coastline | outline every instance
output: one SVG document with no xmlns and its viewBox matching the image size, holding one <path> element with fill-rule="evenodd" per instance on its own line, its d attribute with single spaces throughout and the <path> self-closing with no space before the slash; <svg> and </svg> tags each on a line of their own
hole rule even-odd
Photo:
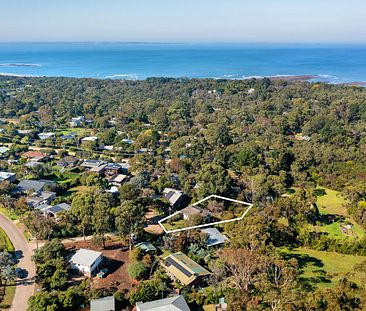
<svg viewBox="0 0 366 311">
<path fill-rule="evenodd" d="M 188 79 L 202 79 L 225 80 L 245 80 L 256 79 L 258 80 L 266 78 L 275 81 L 300 82 L 323 83 L 337 85 L 351 86 L 366 87 L 366 81 L 338 82 L 328 80 L 321 75 L 303 74 L 305 75 L 287 75 L 265 76 L 252 76 L 240 78 L 232 78 L 228 77 L 220 78 L 213 78 L 209 77 L 197 78 L 193 77 Z M 82 79 L 113 80 L 138 81 L 142 81 L 146 80 L 150 78 L 167 78 L 162 76 L 148 77 L 144 79 L 135 77 L 130 79 L 128 78 L 132 75 L 123 75 L 123 79 L 121 79 L 121 75 L 115 75 L 115 77 L 110 76 L 102 77 L 77 77 L 57 76 L 35 75 L 24 74 L 6 73 L 0 73 L 0 77 L 30 78 L 59 78 Z M 175 79 L 179 79 L 179 77 L 170 77 Z"/>
</svg>

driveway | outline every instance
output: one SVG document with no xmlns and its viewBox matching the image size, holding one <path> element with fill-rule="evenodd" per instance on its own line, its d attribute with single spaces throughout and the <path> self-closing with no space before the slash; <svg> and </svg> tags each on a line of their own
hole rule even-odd
<svg viewBox="0 0 366 311">
<path fill-rule="evenodd" d="M 18 266 L 19 267 L 26 270 L 29 273 L 25 279 L 18 279 L 17 282 L 14 299 L 12 304 L 11 311 L 25 311 L 27 308 L 27 304 L 28 300 L 33 294 L 35 289 L 35 285 L 32 279 L 35 275 L 35 264 L 31 261 L 32 251 L 32 247 L 28 243 L 20 229 L 10 220 L 6 217 L 0 213 L 0 226 L 6 233 L 13 244 L 15 249 L 15 253 L 19 261 Z"/>
</svg>

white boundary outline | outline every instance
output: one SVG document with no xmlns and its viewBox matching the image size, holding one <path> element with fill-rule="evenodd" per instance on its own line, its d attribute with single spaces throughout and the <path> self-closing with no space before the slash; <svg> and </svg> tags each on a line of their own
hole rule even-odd
<svg viewBox="0 0 366 311">
<path fill-rule="evenodd" d="M 193 204 L 191 204 L 191 206 L 195 206 L 200 204 L 203 202 L 212 198 L 216 198 L 241 204 L 245 205 L 249 206 L 248 207 L 243 213 L 240 217 L 228 220 L 219 221 L 211 223 L 194 226 L 182 228 L 180 229 L 171 230 L 167 230 L 162 223 L 176 215 L 181 213 L 181 211 L 178 211 L 169 216 L 164 218 L 159 221 L 158 222 L 158 223 L 162 228 L 166 234 L 184 231 L 189 230 L 206 227 L 221 224 L 236 221 L 242 220 L 253 206 L 253 204 L 242 201 L 232 199 L 216 195 L 211 195 Z"/>
</svg>

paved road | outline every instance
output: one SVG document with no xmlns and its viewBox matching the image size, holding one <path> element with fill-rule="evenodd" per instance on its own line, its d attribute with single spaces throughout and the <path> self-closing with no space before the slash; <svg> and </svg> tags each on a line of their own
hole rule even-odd
<svg viewBox="0 0 366 311">
<path fill-rule="evenodd" d="M 31 259 L 32 251 L 32 247 L 29 245 L 20 229 L 10 220 L 6 217 L 0 213 L 0 226 L 6 233 L 12 242 L 14 246 L 16 254 L 19 260 L 18 267 L 27 270 L 28 274 L 27 278 L 21 280 L 17 280 L 17 284 L 12 306 L 10 311 L 25 311 L 27 308 L 27 304 L 29 297 L 33 295 L 35 288 L 35 284 L 31 279 L 35 274 L 35 266 Z"/>
</svg>

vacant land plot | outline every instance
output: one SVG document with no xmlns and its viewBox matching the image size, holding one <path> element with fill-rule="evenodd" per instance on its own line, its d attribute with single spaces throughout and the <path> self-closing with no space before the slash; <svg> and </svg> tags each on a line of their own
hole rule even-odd
<svg viewBox="0 0 366 311">
<path fill-rule="evenodd" d="M 339 253 L 319 251 L 303 248 L 299 248 L 291 250 L 285 249 L 283 252 L 284 257 L 289 258 L 295 258 L 298 260 L 300 268 L 302 272 L 300 276 L 303 282 L 307 285 L 322 288 L 335 286 L 340 279 L 345 276 L 356 282 L 360 282 L 359 275 L 353 271 L 355 265 L 360 263 L 366 259 L 364 256 L 344 255 Z"/>
<path fill-rule="evenodd" d="M 347 211 L 345 207 L 344 206 L 347 202 L 341 195 L 338 191 L 333 190 L 321 187 L 317 187 L 317 189 L 326 191 L 324 195 L 322 195 L 318 196 L 317 203 L 320 213 L 325 214 L 335 214 L 345 216 L 347 216 Z"/>
</svg>

